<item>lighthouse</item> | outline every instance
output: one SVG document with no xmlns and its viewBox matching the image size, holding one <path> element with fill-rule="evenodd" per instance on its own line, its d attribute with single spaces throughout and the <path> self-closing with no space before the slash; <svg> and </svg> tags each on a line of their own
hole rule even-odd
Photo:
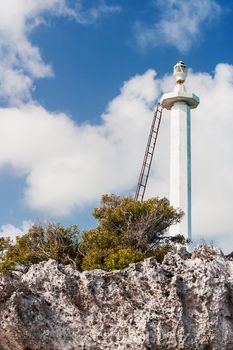
<svg viewBox="0 0 233 350">
<path fill-rule="evenodd" d="M 193 93 L 187 91 L 185 87 L 185 82 L 188 71 L 187 67 L 183 61 L 179 61 L 174 67 L 173 73 L 176 82 L 175 87 L 173 92 L 167 93 L 162 96 L 160 103 L 162 107 L 170 111 L 170 195 L 170 203 L 174 208 L 179 208 L 184 212 L 184 216 L 181 222 L 175 225 L 170 227 L 170 234 L 173 235 L 181 234 L 185 236 L 185 238 L 192 239 L 192 215 L 191 192 L 191 109 L 196 109 L 199 103 L 199 98 Z"/>
</svg>

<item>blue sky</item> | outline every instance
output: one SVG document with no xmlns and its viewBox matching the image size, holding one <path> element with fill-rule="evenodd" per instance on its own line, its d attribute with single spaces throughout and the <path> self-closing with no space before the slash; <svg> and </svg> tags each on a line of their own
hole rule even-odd
<svg viewBox="0 0 233 350">
<path fill-rule="evenodd" d="M 0 98 L 0 224 L 2 235 L 15 235 L 26 230 L 30 222 L 42 222 L 46 220 L 54 220 L 65 224 L 78 223 L 84 228 L 95 224 L 90 214 L 102 193 L 133 194 L 137 181 L 155 103 L 162 93 L 173 89 L 172 67 L 181 58 L 191 67 L 187 86 L 202 98 L 200 106 L 193 114 L 193 220 L 195 238 L 214 242 L 225 250 L 233 250 L 231 207 L 233 191 L 232 180 L 233 170 L 231 150 L 233 146 L 232 136 L 233 122 L 233 61 L 232 38 L 233 5 L 230 1 L 198 0 L 194 2 L 187 0 L 169 1 L 154 0 L 29 0 L 26 5 L 24 0 L 13 0 L 8 3 L 0 4 Z M 168 195 L 169 151 L 169 116 L 165 114 L 147 195 Z"/>
</svg>

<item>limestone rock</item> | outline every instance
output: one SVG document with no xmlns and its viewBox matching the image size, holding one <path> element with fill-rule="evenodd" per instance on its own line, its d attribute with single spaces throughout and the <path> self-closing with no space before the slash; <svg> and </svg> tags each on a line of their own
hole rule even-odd
<svg viewBox="0 0 233 350">
<path fill-rule="evenodd" d="M 159 264 L 151 258 L 139 263 L 130 265 L 127 269 L 108 273 L 100 270 L 81 273 L 70 266 L 63 266 L 51 260 L 32 266 L 28 271 L 8 277 L 0 276 L 0 350 L 97 350 L 101 349 L 118 350 L 128 349 L 137 350 L 233 350 L 233 262 L 225 257 L 217 248 L 203 245 L 198 247 L 191 253 L 181 249 L 167 255 L 163 263 Z"/>
</svg>

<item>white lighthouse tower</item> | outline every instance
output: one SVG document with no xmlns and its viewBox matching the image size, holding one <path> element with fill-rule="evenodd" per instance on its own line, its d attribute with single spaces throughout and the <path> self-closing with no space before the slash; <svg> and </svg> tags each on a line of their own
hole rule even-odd
<svg viewBox="0 0 233 350">
<path fill-rule="evenodd" d="M 187 76 L 187 66 L 181 61 L 174 66 L 174 75 L 176 82 L 176 84 L 173 92 L 164 94 L 161 99 L 161 103 L 162 107 L 171 111 L 170 158 L 170 203 L 173 207 L 181 209 L 185 213 L 182 222 L 170 227 L 170 234 L 173 235 L 182 234 L 187 238 L 192 239 L 191 206 L 191 125 L 190 110 L 196 108 L 199 103 L 199 99 L 194 93 L 187 92 L 184 84 Z"/>
</svg>

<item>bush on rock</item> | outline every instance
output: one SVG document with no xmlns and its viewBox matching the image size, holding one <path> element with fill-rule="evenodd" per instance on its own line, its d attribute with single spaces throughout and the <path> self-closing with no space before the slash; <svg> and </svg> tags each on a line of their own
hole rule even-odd
<svg viewBox="0 0 233 350">
<path fill-rule="evenodd" d="M 15 243 L 11 242 L 8 238 L 0 238 L 0 270 L 5 272 L 16 268 L 20 265 L 29 266 L 50 259 L 54 259 L 60 263 L 65 264 L 72 264 L 76 267 L 81 270 L 103 269 L 108 271 L 116 269 L 122 269 L 126 267 L 131 263 L 137 262 L 149 257 L 153 257 L 160 262 L 171 248 L 174 242 L 185 243 L 184 237 L 180 235 L 171 237 L 166 235 L 167 229 L 172 225 L 181 221 L 183 215 L 182 211 L 173 208 L 165 198 L 154 198 L 141 202 L 129 197 L 121 197 L 114 195 L 103 195 L 100 206 L 94 209 L 93 215 L 98 221 L 98 226 L 80 233 L 76 224 L 65 228 L 59 224 L 50 223 L 46 226 L 40 225 L 33 225 L 26 234 L 17 238 Z"/>
<path fill-rule="evenodd" d="M 99 222 L 97 228 L 84 232 L 83 234 L 81 246 L 84 253 L 82 268 L 86 270 L 97 268 L 108 270 L 123 268 L 129 265 L 130 263 L 139 261 L 145 258 L 154 256 L 158 261 L 162 261 L 164 256 L 170 249 L 172 242 L 186 243 L 183 236 L 170 237 L 165 235 L 167 228 L 181 221 L 183 215 L 182 211 L 174 209 L 169 203 L 167 199 L 152 198 L 143 202 L 140 202 L 130 197 L 121 197 L 113 195 L 104 195 L 99 208 L 94 209 L 93 215 Z"/>
</svg>

